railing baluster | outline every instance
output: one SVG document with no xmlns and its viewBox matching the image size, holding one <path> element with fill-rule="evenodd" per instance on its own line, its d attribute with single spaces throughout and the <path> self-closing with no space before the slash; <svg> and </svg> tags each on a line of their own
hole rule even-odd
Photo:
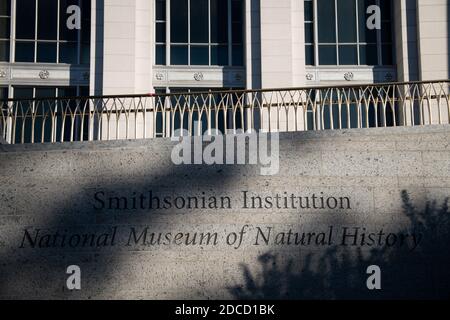
<svg viewBox="0 0 450 320">
<path fill-rule="evenodd" d="M 176 129 L 188 129 L 188 135 L 218 134 L 223 125 L 224 134 L 232 133 L 236 134 L 241 127 L 246 133 L 258 129 L 268 132 L 347 129 L 356 128 L 442 124 L 450 124 L 450 107 L 449 80 L 436 81 L 346 86 L 316 87 L 257 90 L 242 90 L 216 91 L 153 95 L 89 97 L 36 99 L 0 101 L 1 114 L 0 127 L 1 137 L 11 143 L 46 143 L 103 140 L 133 139 L 163 137 L 172 137 L 176 135 Z"/>
</svg>

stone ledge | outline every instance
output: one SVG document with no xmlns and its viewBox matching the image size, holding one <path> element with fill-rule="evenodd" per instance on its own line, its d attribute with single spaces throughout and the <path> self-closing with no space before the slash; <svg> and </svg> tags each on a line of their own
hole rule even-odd
<svg viewBox="0 0 450 320">
<path fill-rule="evenodd" d="M 295 139 L 302 140 L 339 140 L 351 138 L 359 138 L 390 136 L 420 135 L 426 133 L 448 133 L 450 137 L 450 125 L 435 125 L 431 126 L 402 127 L 380 128 L 356 129 L 334 130 L 314 131 L 292 132 L 286 132 L 280 133 L 280 138 L 281 142 Z M 28 144 L 18 145 L 4 144 L 0 139 L 0 153 L 11 152 L 53 151 L 71 150 L 92 151 L 104 149 L 124 149 L 164 147 L 169 147 L 175 144 L 170 138 L 158 138 L 156 139 L 122 140 L 61 143 L 49 144 Z"/>
</svg>

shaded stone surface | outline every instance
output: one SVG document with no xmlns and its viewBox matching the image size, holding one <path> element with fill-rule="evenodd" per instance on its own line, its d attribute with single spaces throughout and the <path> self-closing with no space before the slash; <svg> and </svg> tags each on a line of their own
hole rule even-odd
<svg viewBox="0 0 450 320">
<path fill-rule="evenodd" d="M 69 299 L 103 298 L 144 299 L 313 298 L 443 298 L 449 296 L 448 273 L 441 266 L 448 266 L 449 258 L 446 199 L 450 196 L 450 129 L 446 126 L 396 128 L 280 134 L 280 172 L 275 176 L 262 176 L 257 165 L 204 165 L 176 166 L 171 163 L 171 152 L 176 143 L 166 139 L 45 145 L 0 145 L 0 298 Z M 162 197 L 229 197 L 231 205 L 219 209 L 171 208 L 167 209 L 139 208 L 139 196 L 149 192 Z M 243 208 L 243 190 L 262 198 L 285 194 L 319 199 L 316 208 L 310 203 L 309 208 Z M 368 291 L 366 285 L 366 268 L 373 263 L 381 266 L 383 291 Z M 66 287 L 66 268 L 74 263 L 82 269 L 82 290 L 70 292 Z M 333 210 L 320 207 L 320 197 L 349 198 L 351 207 Z M 104 207 L 94 196 L 101 192 L 103 201 L 128 201 L 127 209 Z M 358 230 L 358 239 L 353 246 L 349 240 L 343 245 L 343 229 Z M 311 239 L 300 246 L 286 240 L 290 231 Z M 361 241 L 362 235 L 379 235 L 382 231 L 383 245 Z M 402 238 L 413 234 L 422 236 L 417 247 Z M 386 239 L 392 234 L 398 238 L 392 246 L 386 245 Z M 217 243 L 207 242 L 205 237 L 217 235 Z M 245 232 L 241 244 L 239 240 L 241 230 Z M 236 233 L 236 243 L 228 244 L 227 239 L 232 241 Z M 187 233 L 192 243 L 186 244 Z M 264 241 L 261 231 L 269 240 Z"/>
</svg>

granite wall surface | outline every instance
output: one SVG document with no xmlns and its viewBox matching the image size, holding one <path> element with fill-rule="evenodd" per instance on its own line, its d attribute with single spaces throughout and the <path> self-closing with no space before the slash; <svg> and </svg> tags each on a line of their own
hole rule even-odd
<svg viewBox="0 0 450 320">
<path fill-rule="evenodd" d="M 358 298 L 449 298 L 449 212 L 446 199 L 450 196 L 450 126 L 372 129 L 342 131 L 285 133 L 279 135 L 279 173 L 269 176 L 261 176 L 260 165 L 174 165 L 170 157 L 177 143 L 166 139 L 22 146 L 0 145 L 0 298 L 100 299 L 106 298 L 147 299 Z M 66 268 L 75 264 L 81 268 L 81 290 L 68 290 Z M 381 268 L 381 290 L 369 290 L 366 285 L 370 264 Z"/>
</svg>

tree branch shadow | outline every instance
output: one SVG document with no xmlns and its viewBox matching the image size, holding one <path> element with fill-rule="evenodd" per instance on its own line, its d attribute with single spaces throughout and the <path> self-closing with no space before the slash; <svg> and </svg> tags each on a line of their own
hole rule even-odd
<svg viewBox="0 0 450 320">
<path fill-rule="evenodd" d="M 293 299 L 415 299 L 448 299 L 450 295 L 450 221 L 449 198 L 440 205 L 435 201 L 428 201 L 422 210 L 413 204 L 407 191 L 403 191 L 401 195 L 403 203 L 403 214 L 409 219 L 409 229 L 402 232 L 413 231 L 423 236 L 423 241 L 419 247 L 414 250 L 410 244 L 400 249 L 386 248 L 374 248 L 367 253 L 363 252 L 361 248 L 353 249 L 336 245 L 328 249 L 323 253 L 311 253 L 301 256 L 301 261 L 290 260 L 285 264 L 278 253 L 271 251 L 259 256 L 258 260 L 260 272 L 252 273 L 248 265 L 240 264 L 244 282 L 227 288 L 234 298 L 241 300 L 266 299 L 270 300 Z M 370 265 L 377 265 L 381 268 L 382 280 L 382 290 L 368 290 L 366 284 L 369 275 L 365 272 Z M 301 267 L 295 267 L 296 262 L 301 262 Z"/>
</svg>

